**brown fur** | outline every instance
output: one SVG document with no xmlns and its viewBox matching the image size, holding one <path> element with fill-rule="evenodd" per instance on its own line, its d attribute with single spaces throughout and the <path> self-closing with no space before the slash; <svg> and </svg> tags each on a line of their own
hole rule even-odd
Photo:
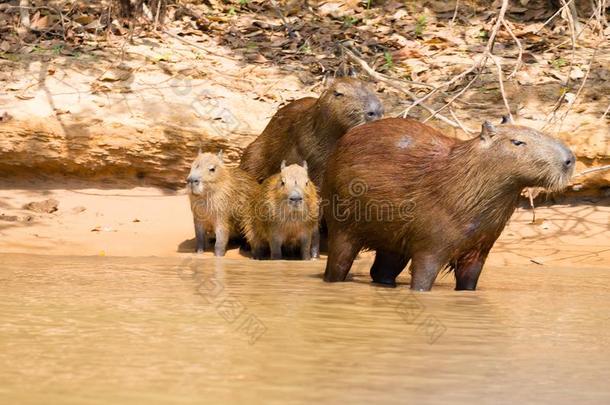
<svg viewBox="0 0 610 405">
<path fill-rule="evenodd" d="M 197 243 L 197 251 L 201 252 L 206 249 L 210 237 L 214 235 L 216 239 L 214 252 L 218 256 L 224 256 L 229 238 L 240 237 L 243 233 L 244 213 L 249 202 L 260 186 L 252 176 L 240 169 L 227 167 L 223 164 L 222 154 L 200 153 L 192 165 L 191 171 L 187 180 L 187 187 L 194 221 Z"/>
<path fill-rule="evenodd" d="M 340 140 L 334 153 L 329 160 L 323 195 L 325 200 L 324 214 L 329 230 L 329 256 L 325 276 L 326 281 L 344 280 L 358 251 L 363 248 L 376 250 L 376 258 L 370 274 L 375 282 L 394 285 L 396 277 L 411 259 L 411 289 L 429 290 L 440 269 L 448 265 L 455 271 L 457 289 L 474 289 L 487 255 L 516 207 L 521 190 L 526 187 L 537 186 L 558 190 L 566 186 L 574 166 L 574 154 L 559 141 L 527 127 L 508 125 L 493 126 L 485 122 L 480 136 L 466 141 L 455 140 L 424 124 L 406 119 L 390 118 L 363 125 L 350 131 Z"/>
<path fill-rule="evenodd" d="M 364 83 L 352 78 L 340 78 L 333 81 L 318 99 L 307 97 L 292 102 L 278 110 L 260 136 L 245 149 L 239 166 L 261 182 L 276 172 L 282 160 L 286 160 L 287 164 L 300 163 L 305 160 L 309 163 L 309 176 L 319 188 L 325 168 L 327 158 L 333 148 L 336 141 L 349 129 L 365 122 L 380 118 L 383 114 L 383 107 L 375 95 Z"/>
<path fill-rule="evenodd" d="M 257 195 L 252 199 L 244 228 L 246 237 L 252 248 L 253 257 L 262 258 L 266 246 L 270 247 L 272 259 L 282 259 L 281 247 L 300 246 L 301 258 L 306 261 L 312 257 L 318 257 L 319 236 L 318 231 L 319 201 L 316 188 L 307 175 L 307 163 L 303 167 L 295 164 L 286 167 L 282 162 L 281 171 L 265 180 L 261 186 Z M 289 201 L 289 197 L 302 198 L 301 202 L 293 204 Z"/>
</svg>

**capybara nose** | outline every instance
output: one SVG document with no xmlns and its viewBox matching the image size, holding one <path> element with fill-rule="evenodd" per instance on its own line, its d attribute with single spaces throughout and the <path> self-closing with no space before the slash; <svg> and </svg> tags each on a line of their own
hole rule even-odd
<svg viewBox="0 0 610 405">
<path fill-rule="evenodd" d="M 301 202 L 303 201 L 303 197 L 301 193 L 295 192 L 294 192 L 290 194 L 288 198 L 290 203 L 296 204 Z"/>
<path fill-rule="evenodd" d="M 189 175 L 186 180 L 188 184 L 197 184 L 199 183 L 199 179 L 193 176 Z"/>
<path fill-rule="evenodd" d="M 382 109 L 378 107 L 374 107 L 366 111 L 366 121 L 373 121 L 382 118 L 383 114 L 383 109 Z"/>
</svg>

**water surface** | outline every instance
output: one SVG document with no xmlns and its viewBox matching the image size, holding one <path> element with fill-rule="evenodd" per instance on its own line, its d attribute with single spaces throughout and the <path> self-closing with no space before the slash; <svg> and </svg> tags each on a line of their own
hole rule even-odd
<svg viewBox="0 0 610 405">
<path fill-rule="evenodd" d="M 407 274 L 400 276 L 401 285 L 396 290 L 370 285 L 366 258 L 358 262 L 351 283 L 327 284 L 320 280 L 325 262 L 265 262 L 219 259 L 123 259 L 0 255 L 0 401 L 5 404 L 52 403 L 104 404 L 137 403 L 333 403 L 514 403 L 518 401 L 541 403 L 610 403 L 610 269 L 556 268 L 547 265 L 522 268 L 485 268 L 477 292 L 454 292 L 451 274 L 439 280 L 431 293 L 410 293 Z"/>
</svg>

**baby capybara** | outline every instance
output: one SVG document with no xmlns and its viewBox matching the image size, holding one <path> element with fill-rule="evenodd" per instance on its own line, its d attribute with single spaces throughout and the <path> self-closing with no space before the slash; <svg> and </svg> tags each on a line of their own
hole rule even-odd
<svg viewBox="0 0 610 405">
<path fill-rule="evenodd" d="M 427 125 L 408 119 L 390 118 L 366 124 L 353 129 L 343 136 L 329 160 L 323 189 L 324 213 L 328 226 L 329 256 L 324 277 L 325 281 L 344 281 L 359 250 L 365 248 L 377 251 L 370 275 L 374 282 L 395 285 L 395 279 L 411 259 L 411 289 L 425 291 L 430 289 L 440 270 L 447 266 L 455 272 L 457 290 L 474 290 L 487 255 L 516 207 L 522 189 L 526 187 L 543 187 L 557 192 L 567 186 L 575 161 L 574 155 L 562 142 L 528 127 L 484 123 L 480 135 L 467 141 L 460 141 L 446 136 Z"/>
<path fill-rule="evenodd" d="M 243 152 L 240 167 L 252 175 L 260 182 L 276 173 L 281 161 L 285 159 L 288 164 L 299 163 L 305 160 L 309 163 L 309 176 L 319 188 L 327 159 L 337 140 L 349 129 L 360 124 L 381 118 L 383 114 L 383 106 L 372 90 L 364 83 L 354 78 L 338 78 L 331 81 L 319 98 L 306 97 L 292 102 L 278 110 L 262 133 Z"/>
<path fill-rule="evenodd" d="M 249 213 L 246 218 L 244 229 L 246 237 L 252 248 L 252 256 L 257 259 L 263 258 L 267 245 L 271 251 L 271 259 L 282 259 L 282 246 L 287 248 L 296 246 L 300 248 L 301 260 L 308 260 L 319 256 L 319 235 L 318 231 L 319 201 L 316 187 L 310 180 L 308 176 L 308 166 L 305 161 L 302 166 L 295 164 L 287 166 L 282 162 L 280 172 L 270 177 L 263 182 L 257 195 L 251 202 Z"/>
<path fill-rule="evenodd" d="M 217 154 L 207 153 L 200 153 L 192 164 L 190 173 L 187 178 L 187 190 L 190 200 L 194 223 L 198 253 L 203 252 L 207 247 L 210 238 L 214 235 L 215 240 L 214 252 L 216 256 L 224 256 L 229 238 L 242 236 L 243 217 L 246 207 L 260 185 L 247 173 L 238 168 L 229 168 L 223 164 L 222 151 Z"/>
</svg>

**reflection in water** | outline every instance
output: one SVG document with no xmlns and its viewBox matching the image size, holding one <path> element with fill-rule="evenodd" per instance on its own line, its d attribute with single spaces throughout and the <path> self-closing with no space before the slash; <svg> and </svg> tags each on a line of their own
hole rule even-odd
<svg viewBox="0 0 610 405">
<path fill-rule="evenodd" d="M 327 284 L 320 281 L 325 262 L 262 262 L 221 259 L 152 259 L 68 258 L 1 256 L 0 397 L 3 403 L 215 403 L 390 402 L 436 403 L 443 402 L 512 403 L 516 401 L 543 403 L 608 403 L 610 374 L 610 272 L 603 269 L 563 269 L 540 267 L 524 269 L 486 268 L 477 292 L 454 292 L 452 275 L 439 279 L 431 293 L 411 293 L 408 289 L 408 273 L 400 276 L 401 285 L 393 290 L 369 284 L 368 259 L 357 263 L 351 283 Z"/>
</svg>

